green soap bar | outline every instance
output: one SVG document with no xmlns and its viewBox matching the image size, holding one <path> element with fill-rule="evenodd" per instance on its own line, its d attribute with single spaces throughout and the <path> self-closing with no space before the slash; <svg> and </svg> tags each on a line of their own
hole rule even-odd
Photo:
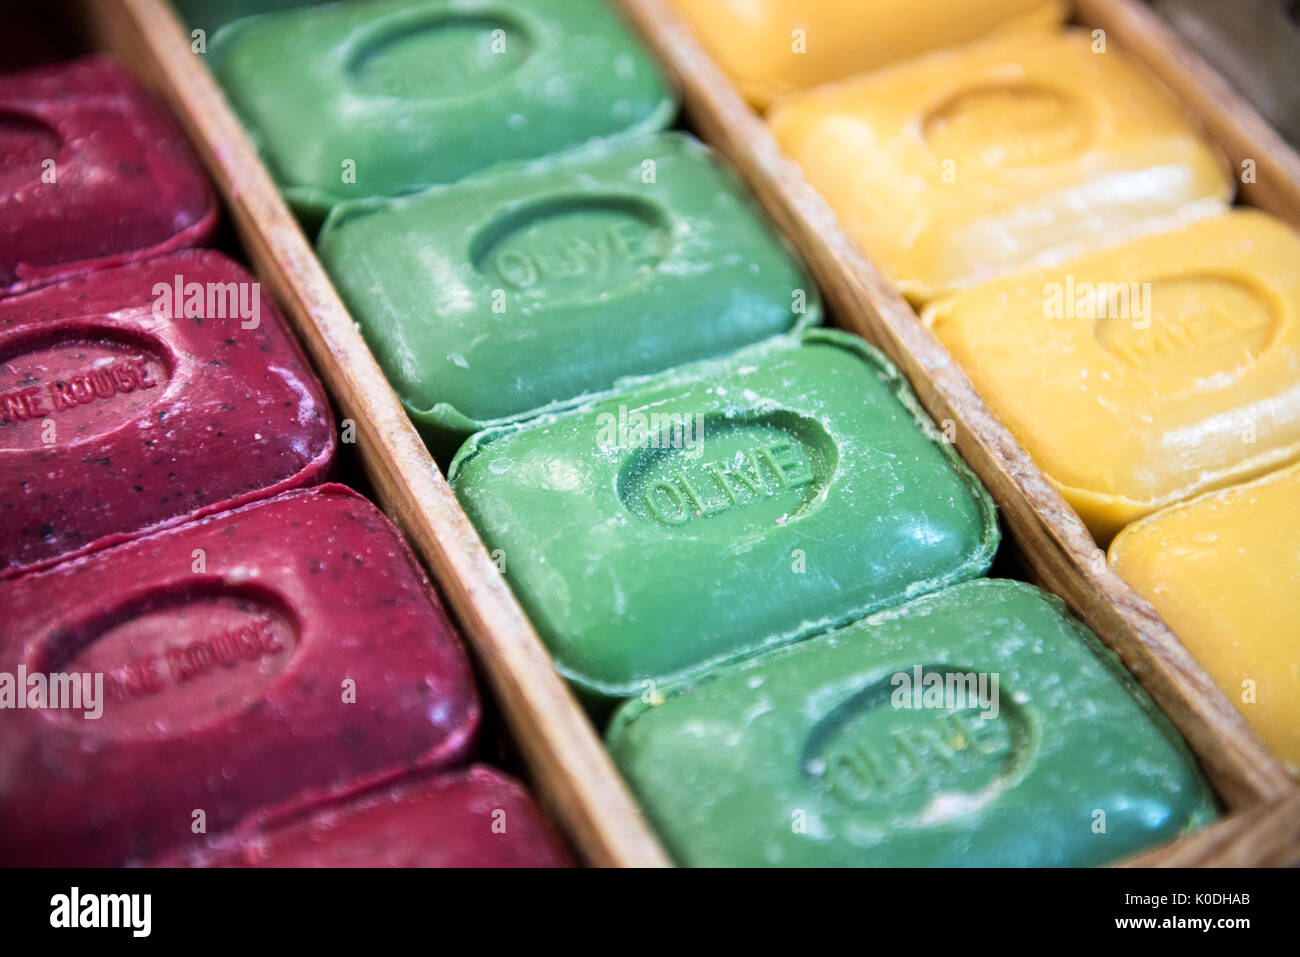
<svg viewBox="0 0 1300 957">
<path fill-rule="evenodd" d="M 734 350 L 820 319 L 820 309 L 812 283 L 750 203 L 742 188 L 700 143 L 683 134 L 662 134 L 575 152 L 495 171 L 404 199 L 341 205 L 330 215 L 319 239 L 320 255 L 396 391 L 434 446 L 519 416 L 607 389 L 620 377 L 648 374 Z"/>
<path fill-rule="evenodd" d="M 463 446 L 449 470 L 453 489 L 488 545 L 503 557 L 506 576 L 564 675 L 592 699 L 625 697 L 724 661 L 795 639 L 986 571 L 999 541 L 994 507 L 978 480 L 935 431 L 894 367 L 860 339 L 838 331 L 814 329 L 747 348 L 728 358 L 677 369 L 570 412 L 480 433 Z"/>
<path fill-rule="evenodd" d="M 676 100 L 652 60 L 609 4 L 600 0 L 357 0 L 244 18 L 227 25 L 210 40 L 208 60 L 290 202 L 307 218 L 317 217 L 342 200 L 395 195 L 454 181 L 497 162 L 534 158 L 625 132 L 663 129 L 676 115 Z"/>
<path fill-rule="evenodd" d="M 329 0 L 172 0 L 172 4 L 185 25 L 193 29 L 203 29 L 208 36 L 213 35 L 220 27 L 239 18 L 268 12 L 323 4 Z"/>
<path fill-rule="evenodd" d="M 804 642 L 724 669 L 664 693 L 658 706 L 632 701 L 617 713 L 608 732 L 609 748 L 677 862 L 697 866 L 1082 866 L 1104 864 L 1204 825 L 1216 816 L 1213 798 L 1181 739 L 1111 653 L 1054 598 L 1024 583 L 986 579 L 960 584 Z"/>
</svg>

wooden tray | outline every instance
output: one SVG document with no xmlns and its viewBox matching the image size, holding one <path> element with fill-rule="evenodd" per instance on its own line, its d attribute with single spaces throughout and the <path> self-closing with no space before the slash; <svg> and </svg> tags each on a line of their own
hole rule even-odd
<svg viewBox="0 0 1300 957">
<path fill-rule="evenodd" d="M 479 659 L 544 805 L 586 861 L 595 865 L 662 866 L 670 863 L 581 708 L 554 670 L 547 653 L 394 395 L 318 261 L 174 12 L 165 0 L 84 1 L 82 12 L 94 38 L 172 103 L 226 202 L 252 268 L 283 305 L 343 416 L 356 422 L 360 457 L 384 509 L 401 526 L 433 575 Z M 1040 584 L 1058 594 L 1111 645 L 1184 734 L 1231 814 L 1211 828 L 1134 859 L 1137 864 L 1274 864 L 1300 859 L 1295 784 L 1150 607 L 1110 570 L 1079 519 L 975 394 L 968 380 L 901 297 L 841 231 L 832 213 L 785 159 L 763 123 L 660 0 L 620 0 L 683 91 L 687 116 L 699 136 L 732 161 L 812 268 L 834 320 L 878 345 L 900 366 L 934 419 L 956 423 L 959 449 L 996 497 L 1013 539 Z M 1247 106 L 1131 0 L 1079 3 L 1080 20 L 1104 27 L 1150 63 L 1199 113 L 1233 159 L 1256 158 L 1260 181 L 1247 198 L 1300 224 L 1300 162 Z"/>
</svg>

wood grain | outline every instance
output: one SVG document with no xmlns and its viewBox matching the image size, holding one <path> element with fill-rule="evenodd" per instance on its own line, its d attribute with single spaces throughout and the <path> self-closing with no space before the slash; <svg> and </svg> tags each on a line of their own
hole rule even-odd
<svg viewBox="0 0 1300 957">
<path fill-rule="evenodd" d="M 663 0 L 620 0 L 624 10 L 682 89 L 687 116 L 696 131 L 735 166 L 767 211 L 808 262 L 835 321 L 879 346 L 902 370 L 935 421 L 955 424 L 958 449 L 985 482 L 1038 583 L 1059 595 L 1116 652 L 1185 737 L 1212 782 L 1230 809 L 1248 806 L 1286 794 L 1295 783 L 1152 608 L 1111 569 L 1082 522 L 1003 425 L 982 402 L 964 373 L 893 286 L 845 233 L 827 204 L 805 181 L 799 168 L 785 157 L 766 126 Z M 1130 3 L 1094 2 L 1089 14 L 1118 37 L 1132 29 Z M 1192 80 L 1172 75 L 1163 78 L 1177 90 Z M 1193 105 L 1212 94 L 1198 88 L 1196 97 L 1183 97 Z M 1284 195 L 1277 190 L 1257 194 L 1262 201 Z M 1250 108 L 1232 106 L 1241 116 Z M 1261 143 L 1252 155 L 1265 155 Z"/>
<path fill-rule="evenodd" d="M 159 0 L 120 0 L 111 4 L 87 0 L 82 11 L 96 39 L 171 102 L 224 198 L 255 274 L 275 293 L 344 416 L 356 422 L 360 456 L 384 510 L 401 527 L 443 591 L 491 685 L 544 806 L 562 826 L 581 857 L 594 865 L 665 866 L 670 863 L 604 748 L 598 734 L 554 668 L 547 653 L 385 379 L 301 231 L 210 74 L 169 5 Z"/>
</svg>

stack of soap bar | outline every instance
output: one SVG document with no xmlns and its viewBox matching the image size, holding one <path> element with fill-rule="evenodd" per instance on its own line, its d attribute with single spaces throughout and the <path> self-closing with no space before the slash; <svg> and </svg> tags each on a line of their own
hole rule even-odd
<svg viewBox="0 0 1300 957">
<path fill-rule="evenodd" d="M 136 533 L 324 479 L 332 465 L 335 439 L 327 398 L 272 303 L 249 274 L 218 252 L 186 251 L 85 276 L 0 300 L 0 520 L 0 577 L 120 540 Z"/>
<path fill-rule="evenodd" d="M 689 361 L 719 355 L 821 318 L 814 285 L 746 198 L 741 187 L 698 142 L 677 133 L 619 142 L 510 168 L 401 200 L 348 204 L 332 213 L 318 241 L 322 258 L 407 410 L 430 438 L 462 439 L 487 425 L 609 387 L 620 377 L 657 372 Z"/>
<path fill-rule="evenodd" d="M 609 748 L 678 863 L 698 866 L 1083 866 L 1107 863 L 1205 824 L 1216 815 L 1211 795 L 1180 738 L 1109 651 L 1054 598 L 1019 582 L 984 580 L 962 584 L 797 645 L 721 670 L 669 693 L 658 707 L 631 701 L 616 715 L 609 732 Z"/>
<path fill-rule="evenodd" d="M 111 60 L 98 56 L 0 78 L 0 295 L 33 288 L 61 277 L 203 243 L 211 234 L 218 214 L 215 199 L 185 137 L 159 105 Z"/>
<path fill-rule="evenodd" d="M 485 431 L 469 441 L 452 464 L 449 477 L 462 504 L 489 547 L 504 556 L 506 576 L 564 675 L 594 699 L 625 697 L 742 655 L 785 642 L 986 571 L 999 540 L 993 506 L 983 487 L 929 423 L 896 370 L 860 339 L 838 332 L 815 330 L 748 348 L 729 358 L 684 367 L 570 413 L 538 419 L 521 428 Z"/>
<path fill-rule="evenodd" d="M 489 768 L 477 766 L 465 771 L 395 785 L 341 801 L 323 802 L 273 814 L 256 816 L 232 833 L 198 850 L 167 856 L 155 862 L 159 866 L 246 867 L 567 867 L 573 860 L 526 793 L 516 782 Z"/>
<path fill-rule="evenodd" d="M 1236 0 L 1232 4 L 1218 0 L 1152 0 L 1154 7 L 1192 47 L 1228 78 L 1244 97 L 1294 143 L 1300 144 L 1300 89 L 1295 82 L 1296 63 L 1300 63 L 1300 5 L 1294 0 Z"/>
<path fill-rule="evenodd" d="M 209 45 L 209 61 L 289 199 L 306 216 L 317 216 L 344 199 L 409 193 L 431 185 L 451 182 L 496 162 L 537 157 L 629 131 L 663 129 L 673 118 L 677 107 L 657 68 L 604 0 L 516 0 L 512 3 L 397 0 L 353 1 L 241 19 L 222 29 Z"/>
<path fill-rule="evenodd" d="M 929 50 L 966 42 L 995 31 L 1034 30 L 1059 24 L 1064 17 L 1068 0 L 915 0 L 906 4 L 891 0 L 671 0 L 679 15 L 692 27 L 698 39 L 755 107 L 763 108 L 780 95 L 885 66 Z"/>
<path fill-rule="evenodd" d="M 1300 237 L 1283 224 L 1257 211 L 1239 210 L 1064 264 L 990 284 L 933 305 L 924 317 L 971 378 L 983 398 L 1059 488 L 1104 545 L 1124 525 L 1163 506 L 1213 488 L 1245 480 L 1300 456 Z"/>
<path fill-rule="evenodd" d="M 1099 53 L 1087 32 L 1071 31 L 991 39 L 783 100 L 768 115 L 774 134 L 837 213 L 844 227 L 915 303 L 1022 268 L 1042 265 L 1142 234 L 1161 231 L 1222 209 L 1234 192 L 1225 158 L 1202 137 L 1175 99 L 1112 45 Z"/>
<path fill-rule="evenodd" d="M 1256 731 L 1294 773 L 1300 775 L 1300 466 L 1293 466 L 1247 484 L 1214 492 L 1158 513 L 1124 530 L 1109 548 L 1112 566 L 1147 598 Z"/>
<path fill-rule="evenodd" d="M 298 491 L 143 538 L 0 585 L 0 675 L 25 677 L 25 709 L 11 699 L 0 710 L 0 863 L 91 866 L 126 864 L 231 828 L 248 813 L 292 799 L 337 794 L 386 780 L 412 768 L 450 765 L 467 754 L 480 714 L 466 655 L 420 568 L 393 525 L 368 502 L 340 485 Z M 50 698 L 32 697 L 41 676 L 104 676 L 95 707 L 53 709 Z"/>
</svg>

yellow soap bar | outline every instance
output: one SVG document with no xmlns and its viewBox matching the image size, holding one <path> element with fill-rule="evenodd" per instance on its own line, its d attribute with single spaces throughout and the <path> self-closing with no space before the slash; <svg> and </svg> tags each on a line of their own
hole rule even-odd
<svg viewBox="0 0 1300 957">
<path fill-rule="evenodd" d="M 1165 230 L 1223 209 L 1235 189 L 1225 157 L 1203 137 L 1173 96 L 1113 46 L 1075 29 L 1056 32 L 1002 37 L 931 55 L 884 71 L 783 98 L 770 110 L 769 123 L 778 140 L 832 207 L 846 229 L 915 303 L 1022 269 L 1049 264 L 1140 235 Z"/>
<path fill-rule="evenodd" d="M 1214 488 L 1245 481 L 1300 456 L 1300 235 L 1258 210 L 1239 209 L 1065 263 L 986 285 L 930 305 L 922 316 L 969 375 L 977 391 L 1058 487 L 1104 545 L 1124 525 L 1157 509 Z"/>
<path fill-rule="evenodd" d="M 967 42 L 989 33 L 1044 28 L 1060 24 L 1068 11 L 1068 0 L 670 0 L 703 45 L 753 105 L 763 109 L 777 96 L 881 67 L 941 47 Z"/>
<path fill-rule="evenodd" d="M 1250 483 L 1214 492 L 1158 513 L 1124 530 L 1112 544 L 1109 557 L 1114 569 L 1148 599 L 1223 692 L 1294 775 L 1300 775 L 1300 466 L 1292 466 Z"/>
</svg>

